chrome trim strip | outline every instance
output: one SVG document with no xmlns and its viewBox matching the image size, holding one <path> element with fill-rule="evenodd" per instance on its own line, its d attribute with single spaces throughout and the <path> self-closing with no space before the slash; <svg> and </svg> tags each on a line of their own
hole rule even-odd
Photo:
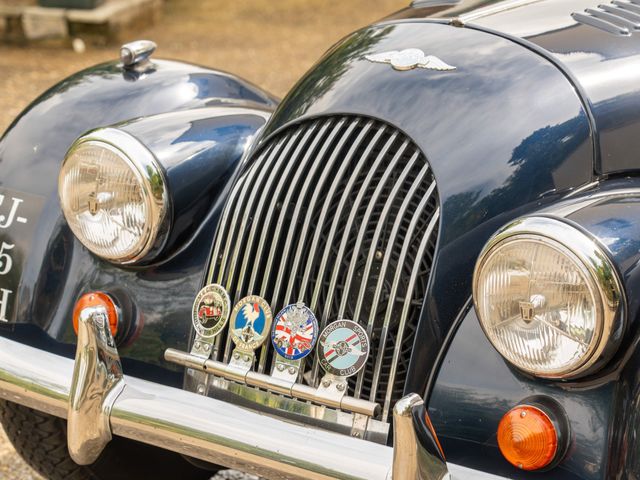
<svg viewBox="0 0 640 480">
<path fill-rule="evenodd" d="M 304 166 L 300 171 L 306 173 L 305 181 L 299 191 L 305 196 L 310 188 L 312 182 L 318 169 L 324 166 L 322 162 L 314 161 L 317 144 L 322 141 L 322 148 L 321 152 L 324 152 L 328 146 L 332 144 L 335 137 L 338 132 L 338 128 L 334 127 L 329 136 L 325 141 L 325 134 L 327 129 L 331 125 L 332 121 L 330 120 L 323 125 L 316 139 L 302 161 Z M 281 262 L 282 268 L 278 270 L 274 295 L 273 302 L 276 303 L 281 284 L 282 278 L 295 235 L 297 225 L 295 221 L 289 223 L 289 229 L 285 238 L 285 246 L 283 250 L 283 258 Z M 291 274 L 287 287 L 283 302 L 285 305 L 295 301 L 291 296 L 295 277 Z M 303 201 L 297 201 L 292 217 L 294 219 L 300 218 Z M 308 161 L 312 161 L 311 169 L 309 171 L 305 170 Z"/>
<path fill-rule="evenodd" d="M 331 186 L 326 196 L 329 201 L 324 202 L 317 224 L 323 227 L 328 213 L 330 204 L 330 199 L 333 199 L 337 188 L 340 182 L 349 168 L 351 159 L 364 139 L 367 131 L 371 128 L 373 122 L 369 121 L 362 129 L 358 135 L 353 141 L 338 171 L 331 181 Z M 315 235 L 313 238 L 303 275 L 301 294 L 304 295 L 310 282 L 311 272 L 316 253 L 320 239 L 320 235 Z M 330 165 L 332 165 L 342 150 L 343 142 L 333 152 Z M 311 310 L 316 310 L 318 298 L 315 291 L 311 298 Z M 351 137 L 351 133 L 358 124 L 354 122 L 350 126 L 345 135 L 344 140 Z M 319 274 L 315 281 L 322 280 L 323 275 Z M 324 324 L 320 324 L 320 331 L 324 328 Z M 322 258 L 321 262 L 326 266 L 326 262 Z M 313 201 L 312 208 L 316 205 Z"/>
<path fill-rule="evenodd" d="M 318 137 L 312 137 L 320 123 L 316 122 L 306 129 L 302 139 L 292 154 L 288 156 L 286 152 L 279 159 L 281 164 L 286 165 L 285 171 L 278 180 L 276 190 L 270 202 L 281 210 L 277 216 L 272 214 L 268 218 L 267 230 L 271 235 L 264 233 L 263 237 L 270 236 L 271 246 L 267 259 L 267 264 L 260 291 L 260 296 L 265 296 L 268 286 L 271 273 L 271 267 L 275 258 L 277 246 L 279 242 L 280 235 L 284 227 L 286 217 L 297 183 L 304 168 L 299 162 L 302 152 L 306 154 L 301 161 L 308 159 L 309 153 L 316 145 Z M 269 348 L 269 341 L 262 347 L 257 371 L 264 372 Z M 275 295 L 272 295 L 270 301 L 271 308 L 275 309 L 277 304 Z M 280 200 L 281 196 L 285 191 L 284 199 Z M 272 231 L 273 221 L 276 221 L 275 226 Z M 280 271 L 284 268 L 281 260 L 281 266 Z M 311 148 L 308 147 L 311 139 Z M 274 212 L 271 208 L 270 213 Z"/>
<path fill-rule="evenodd" d="M 235 207 L 237 199 L 238 193 L 242 191 L 248 175 L 242 175 L 234 186 L 225 205 L 220 222 L 219 221 L 220 229 L 216 237 L 212 258 L 213 265 L 217 267 L 217 279 L 215 283 L 221 283 L 226 266 L 226 262 L 228 246 L 228 242 L 223 243 L 229 233 L 224 231 L 228 225 L 230 232 L 232 225 L 229 221 L 229 217 L 232 212 L 234 213 L 238 210 Z M 211 269 L 207 278 L 207 283 L 213 283 L 214 269 Z M 256 162 L 248 168 L 252 168 Z M 222 250 L 224 246 L 224 252 Z"/>
<path fill-rule="evenodd" d="M 407 177 L 420 157 L 420 153 L 416 150 L 406 165 L 397 180 L 396 180 L 384 206 L 377 224 L 371 243 L 362 277 L 363 277 L 357 298 L 354 317 L 359 319 L 364 297 L 364 292 L 366 288 L 372 267 L 375 254 L 382 230 L 391 209 Z M 367 324 L 367 333 L 371 339 L 373 335 L 373 330 L 375 322 L 375 315 L 373 306 L 376 301 L 379 301 L 379 297 L 375 297 L 372 303 L 372 313 L 369 318 Z M 407 140 L 400 148 L 394 158 L 390 163 L 394 165 L 401 159 L 409 143 Z M 356 395 L 360 394 L 362 390 L 364 382 L 364 370 L 358 374 L 356 385 Z M 365 224 L 362 224 L 359 236 L 364 233 Z M 381 182 L 377 188 L 383 189 L 385 182 Z M 369 207 L 374 207 L 372 203 Z"/>
<path fill-rule="evenodd" d="M 317 306 L 321 288 L 324 281 L 324 277 L 330 251 L 333 246 L 333 241 L 343 210 L 355 183 L 366 162 L 358 162 L 354 170 L 350 171 L 347 183 L 344 189 L 340 194 L 333 217 L 323 252 L 320 258 L 320 265 L 315 280 L 315 287 L 311 299 L 312 310 Z M 344 174 L 350 167 L 351 162 L 358 149 L 364 140 L 367 134 L 374 124 L 373 120 L 369 120 L 363 127 L 345 156 L 341 167 L 337 174 L 338 180 L 332 184 L 327 196 L 329 200 L 324 203 L 320 216 L 319 225 L 324 225 L 331 204 L 336 192 L 338 185 Z M 323 309 L 319 327 L 321 331 L 325 327 L 331 302 L 327 301 Z M 305 270 L 305 277 L 310 274 L 314 258 L 309 256 Z M 360 158 L 368 158 L 368 154 L 376 143 L 370 141 L 366 151 Z M 316 234 L 311 251 L 315 251 L 320 237 Z"/>
<path fill-rule="evenodd" d="M 386 181 L 395 167 L 395 162 L 391 161 L 387 166 L 368 204 L 362 219 L 353 251 L 357 252 L 361 250 L 365 234 L 366 227 L 369 223 L 373 209 L 377 203 Z M 357 259 L 357 255 L 353 254 L 350 259 L 345 282 L 343 289 L 345 293 L 342 297 L 338 312 L 338 318 L 344 318 L 348 296 L 354 278 Z M 395 132 L 389 138 L 377 156 L 363 184 L 368 186 L 384 158 L 399 134 Z M 334 267 L 334 275 L 337 275 L 339 259 L 343 258 L 348 238 L 346 232 L 350 231 L 358 209 L 362 201 L 361 195 L 356 200 L 354 208 L 348 220 L 348 225 L 346 229 Z M 336 279 L 332 277 L 329 291 L 332 292 L 336 284 Z M 361 190 L 362 197 L 366 191 L 366 187 Z"/>
<path fill-rule="evenodd" d="M 539 2 L 543 0 L 505 0 L 505 1 L 483 8 L 478 9 L 467 14 L 464 14 L 454 18 L 453 24 L 463 26 L 468 23 L 485 17 L 521 7 L 530 4 Z"/>
<path fill-rule="evenodd" d="M 283 205 L 288 205 L 291 200 L 294 191 L 305 192 L 305 188 L 318 167 L 318 163 L 312 163 L 310 171 L 309 164 L 320 142 L 324 137 L 331 122 L 326 122 L 320 127 L 311 144 L 306 150 L 300 163 L 295 170 L 293 180 L 290 185 Z M 270 184 L 276 179 L 276 175 L 271 175 L 257 211 L 252 228 L 261 223 L 262 211 L 267 199 L 271 200 L 278 197 L 269 195 L 270 189 Z M 286 236 L 287 245 L 283 252 L 284 258 L 281 262 L 282 265 L 286 265 L 287 248 L 290 244 L 295 226 L 295 222 L 290 222 L 288 233 Z M 251 229 L 248 244 L 243 261 L 243 269 L 248 262 L 254 238 L 255 228 Z M 299 211 L 303 202 L 295 201 L 295 209 L 292 218 L 298 218 Z M 256 252 L 260 253 L 263 246 L 267 235 L 263 235 Z M 299 183 L 304 172 L 306 176 L 304 185 L 300 190 Z M 241 281 L 239 290 L 244 291 L 244 278 L 241 274 L 240 281 Z M 284 218 L 278 218 L 278 224 L 285 228 L 284 222 Z M 251 282 L 247 294 L 253 291 L 254 283 Z M 271 300 L 272 308 L 277 302 L 275 295 Z M 282 272 L 282 268 L 278 272 L 278 278 L 276 285 L 279 283 Z M 314 131 L 319 125 L 315 123 L 309 130 Z M 252 280 L 255 280 L 256 271 L 252 275 Z M 280 216 L 284 215 L 284 209 Z M 285 163 L 282 159 L 280 163 Z"/>
<path fill-rule="evenodd" d="M 272 376 L 249 370 L 240 370 L 232 365 L 195 356 L 183 351 L 168 348 L 165 352 L 165 359 L 169 362 L 216 376 L 228 380 L 255 387 L 302 400 L 314 402 L 331 408 L 335 408 L 372 417 L 376 416 L 381 408 L 378 404 L 346 395 L 334 398 L 323 395 L 315 388 L 299 383 L 295 383 Z"/>
<path fill-rule="evenodd" d="M 389 410 L 398 363 L 402 347 L 402 339 L 411 304 L 411 300 L 417 279 L 421 263 L 430 240 L 434 231 L 438 224 L 440 213 L 439 207 L 433 215 L 424 234 L 418 249 L 415 262 L 407 288 L 402 310 L 400 324 L 398 328 L 398 335 L 392 358 L 388 384 L 383 409 L 383 421 L 386 420 L 386 414 Z M 390 318 L 392 302 L 389 302 L 385 322 L 387 325 Z M 434 181 L 433 186 L 436 186 Z"/>
<path fill-rule="evenodd" d="M 324 280 L 324 275 L 333 246 L 333 240 L 341 220 L 342 213 L 350 197 L 349 196 L 362 170 L 366 165 L 369 169 L 369 173 L 360 186 L 356 200 L 349 207 L 351 211 L 340 242 L 341 249 L 335 257 L 335 261 L 329 277 L 329 288 L 320 320 L 320 331 L 327 323 L 336 286 L 340 261 L 344 259 L 344 249 L 353 221 L 375 171 L 376 166 L 370 166 L 365 162 L 359 162 L 350 177 L 345 188 L 342 192 L 331 223 L 331 228 L 321 256 L 320 265 L 316 279 L 316 287 L 313 292 L 311 303 L 316 304 L 320 295 L 320 290 Z M 385 132 L 386 126 L 378 129 L 373 138 L 369 141 L 366 149 L 362 154 L 361 158 L 368 158 L 372 150 L 377 146 L 381 136 Z M 347 155 L 345 163 L 351 161 L 360 144 L 358 138 Z M 374 125 L 373 121 L 369 121 L 362 130 L 363 135 Z M 327 202 L 325 209 L 329 207 Z"/>
<path fill-rule="evenodd" d="M 408 192 L 401 205 L 390 234 L 388 243 L 385 249 L 372 304 L 369 321 L 371 324 L 375 319 L 386 276 L 386 272 L 391 260 L 391 256 L 398 232 L 415 194 L 430 170 L 429 164 L 425 163 Z M 370 400 L 375 401 L 382 368 L 384 355 L 377 355 L 370 395 Z M 421 201 L 416 212 L 413 212 L 414 217 L 409 228 L 415 228 L 419 217 L 435 189 L 435 182 L 432 182 L 427 193 Z M 399 277 L 402 273 L 403 260 L 399 260 L 395 274 L 389 302 L 387 304 L 387 310 L 393 307 Z M 388 333 L 390 318 L 390 314 L 385 316 L 377 352 L 383 352 Z M 413 240 L 413 230 L 408 231 L 402 250 Z M 401 252 L 401 259 L 406 252 Z M 388 413 L 383 412 L 383 416 Z"/>
<path fill-rule="evenodd" d="M 255 162 L 253 166 L 255 168 L 253 172 L 243 176 L 244 183 L 239 183 L 233 188 L 240 191 L 239 202 L 235 205 L 229 207 L 234 211 L 229 230 L 226 239 L 226 243 L 225 252 L 218 276 L 218 282 L 222 283 L 225 275 L 224 269 L 228 261 L 235 264 L 236 258 L 229 258 L 229 252 L 231 245 L 237 242 L 237 237 L 243 233 L 242 231 L 235 233 L 238 226 L 238 215 L 242 212 L 244 203 L 243 199 L 253 180 L 256 171 L 262 169 L 262 162 Z M 300 134 L 300 129 L 287 138 L 283 154 L 286 155 L 288 152 L 296 143 Z M 230 335 L 228 336 L 224 352 L 224 361 L 228 363 L 231 350 L 232 343 Z M 227 290 L 231 288 L 231 280 L 225 282 Z M 264 159 L 267 152 L 263 152 L 259 158 Z M 280 158 L 275 154 L 273 158 Z M 232 298 L 232 302 L 238 299 Z"/>
<path fill-rule="evenodd" d="M 258 187 L 263 185 L 263 179 L 266 173 L 271 173 L 270 179 L 282 175 L 286 178 L 291 168 L 292 163 L 282 162 L 279 154 L 279 147 L 283 143 L 279 141 L 277 150 L 270 146 L 271 153 L 264 165 L 260 164 L 257 179 L 251 177 L 243 189 L 242 196 L 243 198 L 248 190 L 250 194 L 246 204 L 242 202 L 238 207 L 237 211 L 242 214 L 242 223 L 237 222 L 237 216 L 234 216 L 233 225 L 233 235 L 227 239 L 228 243 L 234 245 L 233 252 L 229 260 L 231 265 L 229 272 L 226 276 L 226 289 L 231 292 L 232 304 L 244 296 L 239 289 L 232 291 L 232 286 L 235 282 L 235 272 L 240 259 L 239 254 L 246 236 L 248 217 L 255 218 L 253 208 L 256 196 L 260 189 Z M 289 150 L 295 145 L 293 156 L 298 154 L 309 139 L 310 133 L 314 127 L 305 132 L 301 140 L 297 141 L 300 130 L 288 139 L 283 155 L 287 155 Z M 233 346 L 231 336 L 228 334 L 224 352 L 224 362 L 228 361 Z M 280 181 L 277 185 L 276 196 L 285 182 Z M 266 345 L 262 350 L 261 358 L 265 357 Z M 270 171 L 275 165 L 277 169 L 275 173 Z M 280 172 L 283 167 L 286 167 L 284 173 Z M 262 159 L 267 151 L 261 154 Z M 255 292 L 246 292 L 251 295 Z"/>
<path fill-rule="evenodd" d="M 236 268 L 240 260 L 239 252 L 242 248 L 241 239 L 243 239 L 249 219 L 254 213 L 253 207 L 256 201 L 258 193 L 262 193 L 256 186 L 261 186 L 266 175 L 274 166 L 281 146 L 281 142 L 275 145 L 272 144 L 259 158 L 261 159 L 266 158 L 254 169 L 254 174 L 257 173 L 257 179 L 252 177 L 248 179 L 246 185 L 242 190 L 243 197 L 249 191 L 249 197 L 245 206 L 240 206 L 239 211 L 243 212 L 238 234 L 233 244 L 233 252 L 230 258 L 230 266 L 226 284 L 229 293 L 233 302 L 242 297 L 241 292 L 237 291 L 229 291 L 234 282 Z M 242 275 L 242 267 L 239 274 Z"/>
<path fill-rule="evenodd" d="M 233 187 L 238 192 L 235 205 L 228 204 L 229 210 L 233 212 L 231 223 L 232 228 L 230 228 L 225 239 L 225 243 L 219 270 L 218 275 L 218 283 L 222 282 L 222 279 L 226 276 L 226 271 L 233 268 L 233 260 L 231 256 L 231 250 L 234 245 L 233 239 L 236 235 L 236 230 L 238 223 L 238 218 L 242 210 L 247 192 L 256 175 L 263 170 L 263 164 L 268 157 L 268 151 L 264 151 L 253 163 L 246 174 L 241 176 L 243 180 Z M 228 288 L 228 284 L 225 286 Z"/>
<path fill-rule="evenodd" d="M 338 143 L 331 153 L 329 158 L 325 163 L 324 150 L 321 155 L 315 161 L 325 164 L 325 168 L 317 183 L 321 188 L 315 188 L 307 210 L 311 212 L 315 210 L 315 206 L 318 201 L 322 188 L 325 184 L 331 171 L 333 165 L 338 157 L 340 152 L 351 135 L 357 124 L 352 121 L 343 133 Z M 294 257 L 294 262 L 291 271 L 291 278 L 296 278 L 301 259 L 304 242 L 308 235 L 309 222 L 305 222 L 296 247 L 296 253 Z M 298 296 L 300 300 L 304 300 L 304 295 L 307 290 L 309 277 L 304 275 L 301 283 Z M 315 254 L 314 249 L 310 248 L 308 255 L 310 258 Z M 343 125 L 347 120 L 342 118 L 339 125 Z M 327 144 L 324 146 L 328 147 L 331 145 Z M 313 242 L 316 246 L 318 242 Z M 312 311 L 315 308 L 311 306 Z"/>
<path fill-rule="evenodd" d="M 293 300 L 292 297 L 293 288 L 301 260 L 301 239 L 305 238 L 307 234 L 307 222 L 304 223 L 303 229 L 299 237 L 300 240 L 296 249 L 296 253 L 293 258 L 293 262 L 291 270 L 291 274 L 289 277 L 289 281 L 285 295 L 286 300 Z M 320 165 L 324 166 L 324 162 L 321 160 L 325 158 L 326 151 L 333 142 L 335 137 L 346 121 L 345 119 L 341 119 L 339 123 L 334 128 L 329 138 L 325 141 L 319 154 L 316 156 L 314 164 L 320 166 Z M 312 179 L 312 175 L 310 175 L 304 185 L 302 191 L 306 193 L 310 185 Z M 299 208 L 295 211 L 299 214 Z M 288 243 L 289 248 L 292 246 Z M 321 182 L 323 178 L 321 175 Z"/>
<path fill-rule="evenodd" d="M 294 167 L 294 178 L 287 191 L 285 200 L 281 202 L 282 208 L 275 227 L 277 235 L 284 226 L 284 220 L 291 197 L 300 179 L 302 173 L 308 173 L 303 186 L 300 192 L 305 195 L 311 179 L 320 162 L 313 162 L 311 173 L 306 170 L 321 139 L 324 139 L 327 129 L 331 126 L 332 121 L 324 123 L 310 145 L 305 152 L 300 165 L 295 165 L 300 152 L 294 152 L 293 158 L 288 158 L 285 154 L 280 159 L 280 163 L 288 165 L 284 175 L 288 175 L 289 170 Z M 270 206 L 265 221 L 267 225 L 267 231 L 271 231 L 272 222 L 275 218 L 275 210 L 283 187 L 286 182 L 280 181 L 277 185 L 276 191 L 270 198 Z M 264 373 L 268 356 L 269 345 L 268 343 L 262 347 L 258 364 L 258 371 Z M 263 251 L 265 242 L 269 235 L 263 234 L 260 239 L 256 255 L 260 255 Z M 251 276 L 248 293 L 253 292 L 258 269 L 254 269 Z M 261 288 L 261 295 L 265 296 L 269 271 L 265 271 Z M 295 202 L 296 206 L 292 219 L 296 219 L 302 203 L 299 199 Z M 280 261 L 281 267 L 279 273 L 283 271 L 289 250 L 285 250 L 285 259 Z M 329 137 L 331 142 L 338 131 L 339 127 L 335 125 Z M 277 302 L 274 294 L 271 299 L 270 304 L 272 310 L 276 308 Z M 309 130 L 314 132 L 320 123 L 316 123 Z M 275 180 L 278 175 L 271 175 L 269 182 Z M 295 228 L 296 222 L 292 221 L 289 228 Z M 287 244 L 293 239 L 287 237 Z M 308 138 L 305 134 L 305 145 Z M 327 148 L 326 143 L 322 150 Z M 243 260 L 247 261 L 248 256 Z"/>
</svg>

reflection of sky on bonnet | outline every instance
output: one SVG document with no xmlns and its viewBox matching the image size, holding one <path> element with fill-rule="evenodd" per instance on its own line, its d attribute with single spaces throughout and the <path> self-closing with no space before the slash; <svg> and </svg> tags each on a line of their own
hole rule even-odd
<svg viewBox="0 0 640 480">
<path fill-rule="evenodd" d="M 471 30 L 462 30 L 440 25 L 424 24 L 419 26 L 403 25 L 403 30 L 412 32 L 409 36 L 391 35 L 383 38 L 373 49 L 375 53 L 419 46 L 428 54 L 436 55 L 458 68 L 452 72 L 437 72 L 420 69 L 404 72 L 393 72 L 393 82 L 383 70 L 391 68 L 387 65 L 362 62 L 357 64 L 358 74 L 345 75 L 332 87 L 331 94 L 323 97 L 313 105 L 313 112 L 321 112 L 348 99 L 350 104 L 370 105 L 374 94 L 377 112 L 403 111 L 405 123 L 424 133 L 423 147 L 432 164 L 440 186 L 449 195 L 480 187 L 487 191 L 499 187 L 517 168 L 508 163 L 516 147 L 538 129 L 567 122 L 567 111 L 574 116 L 580 115 L 580 105 L 570 86 L 557 70 L 534 53 L 509 41 Z M 524 86 L 546 85 L 550 76 L 566 84 L 567 88 L 540 92 L 525 90 Z M 490 168 L 484 168 L 484 159 L 491 159 Z M 446 187 L 439 182 L 446 178 Z M 456 49 L 450 48 L 453 41 Z M 418 100 L 424 104 L 415 105 Z"/>
</svg>

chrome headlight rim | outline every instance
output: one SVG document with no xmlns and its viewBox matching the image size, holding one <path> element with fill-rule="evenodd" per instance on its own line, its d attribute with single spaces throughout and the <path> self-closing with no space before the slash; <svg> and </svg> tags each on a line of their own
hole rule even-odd
<svg viewBox="0 0 640 480">
<path fill-rule="evenodd" d="M 537 377 L 558 380 L 572 379 L 590 374 L 599 369 L 616 351 L 621 341 L 626 323 L 626 300 L 625 291 L 617 269 L 604 248 L 595 238 L 578 226 L 567 220 L 548 215 L 537 215 L 519 218 L 499 230 L 487 243 L 479 255 L 473 274 L 473 302 L 480 325 L 490 342 L 503 358 L 520 370 Z M 479 293 L 479 285 L 482 269 L 498 248 L 518 240 L 540 241 L 547 246 L 566 253 L 576 266 L 586 273 L 586 278 L 597 294 L 595 300 L 595 304 L 599 312 L 597 316 L 597 331 L 588 351 L 582 358 L 582 362 L 568 369 L 560 369 L 549 371 L 528 368 L 511 362 L 494 343 L 482 320 L 482 311 L 478 303 Z"/>
<path fill-rule="evenodd" d="M 144 233 L 144 243 L 134 252 L 125 256 L 112 256 L 95 253 L 90 246 L 85 243 L 81 237 L 74 232 L 74 236 L 88 249 L 97 256 L 115 264 L 130 265 L 150 261 L 161 251 L 169 236 L 170 224 L 170 213 L 172 208 L 166 176 L 164 170 L 154 155 L 145 145 L 132 135 L 117 128 L 108 127 L 94 130 L 87 133 L 76 139 L 67 152 L 61 166 L 61 174 L 68 160 L 79 148 L 89 145 L 94 145 L 111 151 L 125 162 L 140 182 L 144 195 L 145 202 L 149 209 L 150 219 L 149 226 Z M 62 175 L 58 182 L 58 194 L 62 205 Z"/>
</svg>

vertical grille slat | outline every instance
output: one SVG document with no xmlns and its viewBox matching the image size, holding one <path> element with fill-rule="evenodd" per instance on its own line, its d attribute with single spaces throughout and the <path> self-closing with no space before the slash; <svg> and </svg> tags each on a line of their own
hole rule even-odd
<svg viewBox="0 0 640 480">
<path fill-rule="evenodd" d="M 404 328 L 408 319 L 409 311 L 411 304 L 411 299 L 417 278 L 420 271 L 420 264 L 425 254 L 426 249 L 430 244 L 435 250 L 435 239 L 434 233 L 438 223 L 439 217 L 439 208 L 436 208 L 435 212 L 431 218 L 419 246 L 416 257 L 416 261 L 411 270 L 411 276 L 409 281 L 406 295 L 403 304 L 398 336 L 393 354 L 391 365 L 390 376 L 385 397 L 382 420 L 386 421 L 389 413 L 391 400 L 393 393 L 393 385 L 398 363 L 402 349 L 403 341 Z"/>
<path fill-rule="evenodd" d="M 313 125 L 304 132 L 300 141 L 296 143 L 290 158 L 289 162 L 283 162 L 282 157 L 286 158 L 289 150 L 294 145 L 295 141 L 288 144 L 282 156 L 275 160 L 275 172 L 272 172 L 272 178 L 275 177 L 281 180 L 276 183 L 276 190 L 272 198 L 278 201 L 282 193 L 287 180 L 295 171 L 294 166 L 304 148 L 307 147 L 310 140 L 315 129 L 316 125 Z M 234 242 L 236 246 L 232 259 L 233 265 L 229 272 L 226 288 L 230 292 L 232 292 L 232 301 L 236 302 L 243 296 L 238 287 L 233 289 L 233 285 L 237 285 L 234 278 L 234 268 L 240 260 L 237 254 L 242 245 L 242 239 L 236 238 Z M 246 221 L 250 215 L 254 214 L 251 203 L 245 209 L 243 219 L 243 223 L 238 232 L 246 232 Z M 246 186 L 246 190 L 252 192 L 251 198 L 255 192 L 259 191 L 262 185 L 259 181 L 255 183 L 251 182 Z M 232 342 L 229 336 L 225 350 L 225 361 L 227 361 L 232 347 Z M 284 171 L 281 170 L 284 165 Z"/>
<path fill-rule="evenodd" d="M 324 186 L 327 180 L 330 181 L 329 185 L 335 185 L 336 177 L 344 173 L 344 162 L 340 167 L 338 171 L 331 175 L 334 165 L 351 134 L 355 129 L 358 124 L 356 122 L 352 122 L 347 129 L 346 133 L 332 153 L 325 165 L 325 169 L 316 189 L 313 194 L 309 207 L 309 211 L 313 211 L 318 204 L 321 194 L 324 193 Z M 306 222 L 303 232 L 298 241 L 293 269 L 291 274 L 296 276 L 302 257 L 302 252 L 305 245 L 304 242 L 307 239 L 306 232 L 311 222 Z M 309 287 L 310 273 L 310 269 L 305 268 L 299 290 L 298 298 L 302 300 L 305 293 Z M 307 258 L 312 259 L 318 244 L 316 240 L 320 237 L 316 234 L 310 236 L 311 243 Z M 315 220 L 316 226 L 321 227 L 323 223 Z M 323 220 L 325 209 L 319 214 Z M 312 303 L 311 307 L 312 311 L 315 307 Z M 322 202 L 319 206 L 321 208 Z"/>
<path fill-rule="evenodd" d="M 349 265 L 343 290 L 348 293 L 354 280 L 355 270 L 358 258 L 357 252 L 362 249 L 367 225 L 371 217 L 372 212 L 379 198 L 385 183 L 379 182 L 374 192 L 371 196 L 365 212 L 362 219 L 353 251 L 349 261 Z M 374 175 L 384 159 L 391 146 L 397 138 L 397 133 L 394 133 L 388 140 L 378 155 L 368 176 L 364 183 L 370 183 Z M 348 295 L 342 295 L 338 312 L 339 318 L 344 318 Z M 394 158 L 387 166 L 381 178 L 388 178 L 390 173 L 396 165 Z M 345 252 L 346 245 L 341 243 L 339 252 L 336 263 L 341 259 Z M 349 227 L 353 224 L 354 218 L 350 218 L 348 222 Z M 352 210 L 352 217 L 355 217 L 357 210 Z M 331 285 L 335 285 L 336 280 L 332 279 Z M 359 206 L 361 199 L 355 203 Z M 346 234 L 342 242 L 347 240 Z M 333 272 L 337 275 L 337 269 Z"/>
<path fill-rule="evenodd" d="M 347 221 L 339 244 L 339 248 L 334 260 L 329 283 L 326 300 L 326 305 L 331 305 L 337 284 L 341 261 L 344 261 L 345 251 L 349 237 L 349 234 L 353 226 L 358 210 L 364 199 L 368 189 L 381 162 L 384 156 L 381 152 L 369 167 L 369 171 L 361 186 L 351 207 Z M 385 131 L 385 127 L 382 127 L 375 135 L 363 155 L 367 159 L 375 147 Z M 334 216 L 334 221 L 331 229 L 336 229 L 341 217 Z M 341 307 L 338 312 L 338 319 L 344 319 L 344 310 L 341 302 Z M 325 309 L 323 321 L 326 324 L 329 309 Z M 349 284 L 345 283 L 344 290 L 348 290 Z M 325 251 L 328 258 L 329 253 L 326 246 Z M 395 138 L 395 135 L 388 143 L 390 144 Z M 354 254 L 350 258 L 357 258 Z"/>
<path fill-rule="evenodd" d="M 383 251 L 383 257 L 380 274 L 376 286 L 372 308 L 369 318 L 369 324 L 372 324 L 376 319 L 380 302 L 384 282 L 386 278 L 386 272 L 390 264 L 393 251 L 394 253 L 393 245 L 396 241 L 399 230 L 411 203 L 421 184 L 423 179 L 429 171 L 429 164 L 424 164 L 418 176 L 417 180 L 412 184 L 411 188 L 401 204 L 400 209 L 393 224 L 386 247 Z M 375 361 L 373 380 L 370 395 L 370 400 L 375 401 L 384 356 L 378 355 Z M 378 351 L 383 352 L 389 328 L 388 319 L 385 319 L 381 329 Z M 388 304 L 392 305 L 397 292 L 392 283 Z M 405 236 L 405 242 L 414 240 L 409 236 Z M 396 271 L 393 282 L 395 282 L 399 272 Z M 402 256 L 398 262 L 398 266 L 401 267 Z M 421 210 L 413 213 L 421 214 Z M 417 221 L 418 217 L 414 217 L 413 221 Z M 423 200 L 426 204 L 427 196 Z M 363 282 L 364 289 L 367 282 Z M 435 183 L 430 186 L 435 188 Z"/>
<path fill-rule="evenodd" d="M 402 395 L 411 349 L 407 347 L 413 339 L 425 293 L 435 250 L 439 213 L 437 188 L 427 160 L 415 144 L 401 132 L 379 120 L 355 116 L 328 116 L 305 121 L 287 128 L 277 134 L 256 152 L 236 181 L 223 212 L 215 241 L 209 278 L 225 286 L 235 302 L 245 295 L 258 294 L 269 300 L 275 313 L 289 303 L 302 300 L 314 310 L 322 325 L 346 317 L 364 323 L 371 338 L 372 352 L 367 364 L 357 377 L 350 379 L 351 390 L 356 397 L 366 397 L 385 406 L 379 418 L 387 421 L 390 405 Z M 314 354 L 314 362 L 304 366 L 301 380 L 313 386 L 319 384 L 319 366 Z M 266 344 L 260 355 L 258 370 L 263 371 L 273 363 L 273 350 Z M 218 351 L 218 357 L 228 361 L 231 345 L 227 337 L 224 352 Z"/>
</svg>

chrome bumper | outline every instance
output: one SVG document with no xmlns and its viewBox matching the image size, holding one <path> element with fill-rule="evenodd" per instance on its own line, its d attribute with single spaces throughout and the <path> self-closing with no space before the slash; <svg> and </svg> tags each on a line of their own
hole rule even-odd
<svg viewBox="0 0 640 480">
<path fill-rule="evenodd" d="M 395 479 L 439 480 L 447 477 L 470 479 L 496 479 L 496 477 L 453 465 L 446 465 L 438 459 L 431 458 L 424 464 L 424 453 L 417 445 L 411 410 L 422 401 L 417 395 L 411 395 L 398 402 L 394 413 L 396 444 L 393 448 L 339 434 L 287 422 L 214 399 L 132 377 L 119 376 L 117 352 L 109 343 L 108 329 L 92 323 L 93 315 L 88 315 L 81 321 L 76 361 L 0 337 L 0 397 L 69 420 L 69 450 L 79 463 L 91 463 L 114 434 L 150 444 L 213 463 L 275 479 L 318 479 L 341 478 L 375 480 L 392 479 L 392 469 L 396 471 Z"/>
</svg>

